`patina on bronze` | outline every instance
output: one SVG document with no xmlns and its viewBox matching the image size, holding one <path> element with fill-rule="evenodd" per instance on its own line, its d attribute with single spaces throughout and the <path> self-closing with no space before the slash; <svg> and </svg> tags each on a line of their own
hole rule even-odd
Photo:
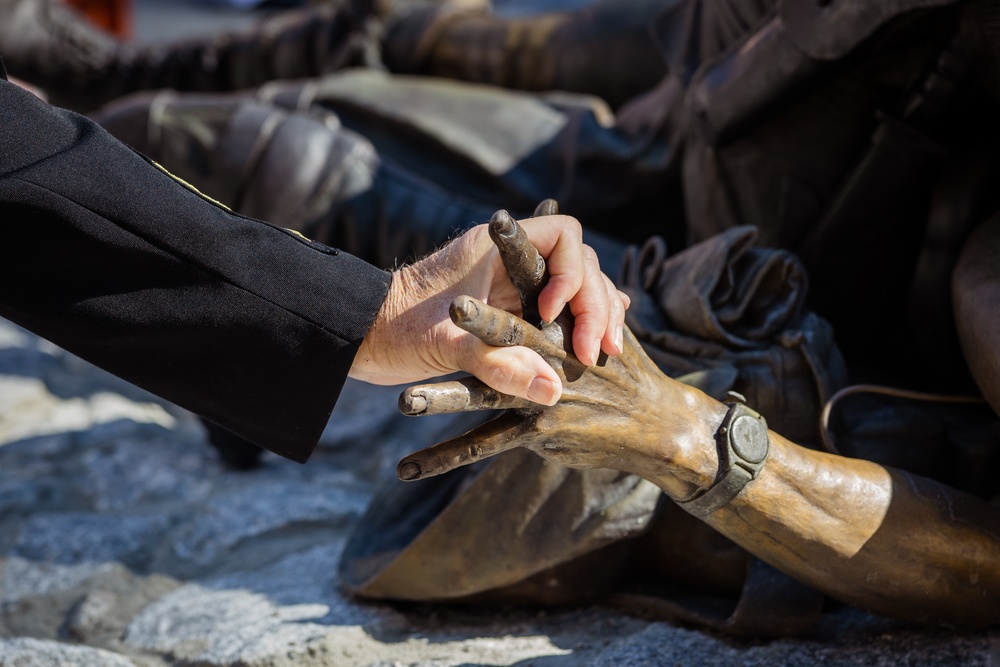
<svg viewBox="0 0 1000 667">
<path fill-rule="evenodd" d="M 523 319 L 467 296 L 453 301 L 449 314 L 456 325 L 494 346 L 524 345 L 536 351 L 556 369 L 563 383 L 563 395 L 558 404 L 549 408 L 501 395 L 475 379 L 420 385 L 406 389 L 400 397 L 400 410 L 405 414 L 419 416 L 485 409 L 505 409 L 503 414 L 472 432 L 404 459 L 396 469 L 400 478 L 409 481 L 433 476 L 519 446 L 543 453 L 547 459 L 572 467 L 601 467 L 637 473 L 642 468 L 636 447 L 625 457 L 626 439 L 638 430 L 653 434 L 669 426 L 663 423 L 656 405 L 676 398 L 670 391 L 677 383 L 663 384 L 664 376 L 645 353 L 627 327 L 624 333 L 624 352 L 619 358 L 602 356 L 597 365 L 588 369 L 571 353 L 572 315 L 565 310 L 554 322 L 533 326 Z M 537 295 L 545 281 L 544 263 L 514 220 L 501 211 L 490 220 L 491 235 L 520 294 L 524 314 L 537 313 Z M 648 456 L 655 456 L 655 441 L 646 448 Z M 553 210 L 553 203 L 542 203 L 540 210 Z M 695 490 L 676 487 L 678 493 Z"/>
<path fill-rule="evenodd" d="M 922 477 L 865 460 L 852 459 L 803 448 L 771 431 L 768 459 L 756 478 L 725 504 L 705 517 L 705 522 L 765 562 L 831 596 L 880 613 L 914 621 L 980 628 L 1000 621 L 1000 513 L 990 503 Z M 412 480 L 436 475 L 516 447 L 526 447 L 549 460 L 572 467 L 607 467 L 634 473 L 656 484 L 675 501 L 690 499 L 714 483 L 720 466 L 714 439 L 727 412 L 725 405 L 662 374 L 643 352 L 630 332 L 626 332 L 623 354 L 588 369 L 566 350 L 572 319 L 567 313 L 537 329 L 519 318 L 465 297 L 453 303 L 452 318 L 460 326 L 494 345 L 524 344 L 539 352 L 560 374 L 565 385 L 562 399 L 553 407 L 514 405 L 488 394 L 475 383 L 425 385 L 408 389 L 400 399 L 405 413 L 435 414 L 490 405 L 507 407 L 498 418 L 464 435 L 403 458 L 398 470 L 401 478 Z M 960 276 L 985 275 L 981 258 L 969 250 L 968 271 Z M 994 243 L 980 240 L 980 247 L 996 249 Z"/>
</svg>

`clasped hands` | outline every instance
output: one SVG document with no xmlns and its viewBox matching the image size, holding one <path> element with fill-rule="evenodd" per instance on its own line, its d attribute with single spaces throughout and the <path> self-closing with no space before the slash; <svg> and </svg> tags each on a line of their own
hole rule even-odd
<svg viewBox="0 0 1000 667">
<path fill-rule="evenodd" d="M 460 294 L 451 300 L 450 321 L 495 352 L 508 351 L 533 352 L 558 379 L 561 389 L 554 401 L 531 401 L 532 396 L 501 391 L 494 383 L 474 378 L 409 387 L 400 397 L 400 410 L 406 415 L 421 416 L 476 410 L 503 410 L 498 417 L 461 436 L 404 457 L 396 470 L 401 480 L 412 481 L 440 474 L 519 446 L 529 448 L 549 460 L 565 466 L 611 468 L 638 474 L 660 485 L 672 498 L 683 499 L 710 483 L 718 464 L 714 452 L 705 449 L 726 408 L 697 390 L 672 380 L 658 369 L 625 326 L 602 339 L 600 358 L 596 354 L 586 363 L 580 359 L 595 349 L 587 346 L 591 334 L 573 308 L 553 308 L 550 291 L 557 277 L 547 275 L 546 264 L 523 228 L 501 210 L 489 222 L 489 231 L 520 303 L 520 318 L 509 303 L 489 303 L 468 294 Z M 555 203 L 544 203 L 536 214 L 552 208 Z M 544 221 L 528 220 L 526 225 Z"/>
<path fill-rule="evenodd" d="M 388 385 L 416 382 L 462 370 L 477 376 L 497 391 L 552 406 L 561 393 L 561 380 L 553 368 L 535 352 L 525 347 L 495 348 L 455 327 L 447 316 L 449 304 L 458 296 L 469 295 L 502 310 L 518 311 L 522 301 L 489 234 L 488 225 L 477 225 L 422 260 L 395 271 L 386 301 L 360 347 L 351 369 L 351 376 L 370 383 Z M 574 348 L 587 365 L 595 363 L 600 353 L 620 354 L 627 300 L 601 271 L 595 252 L 582 242 L 582 227 L 571 217 L 553 215 L 555 203 L 541 205 L 536 213 L 546 216 L 525 221 L 524 228 L 531 240 L 547 258 L 550 274 L 546 285 L 535 293 L 532 302 L 539 317 L 552 320 L 567 306 L 577 319 L 573 340 Z M 502 219 L 516 224 L 503 210 L 494 216 L 494 221 Z"/>
</svg>

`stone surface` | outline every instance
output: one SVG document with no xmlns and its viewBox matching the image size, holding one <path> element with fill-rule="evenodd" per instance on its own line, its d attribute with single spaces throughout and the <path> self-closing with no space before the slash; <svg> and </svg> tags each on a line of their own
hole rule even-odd
<svg viewBox="0 0 1000 667">
<path fill-rule="evenodd" d="M 0 665 L 282 667 L 294 665 L 350 667 L 512 665 L 544 667 L 601 667 L 755 665 L 897 665 L 994 667 L 1000 664 L 1000 630 L 967 634 L 914 628 L 849 609 L 826 615 L 812 636 L 796 640 L 742 643 L 600 607 L 557 610 L 370 604 L 346 597 L 337 584 L 337 564 L 347 536 L 379 484 L 392 475 L 400 455 L 467 427 L 469 418 L 409 420 L 396 414 L 397 389 L 348 384 L 318 450 L 306 466 L 266 454 L 259 470 L 233 473 L 220 465 L 197 419 L 0 320 L 0 405 L 12 410 L 0 422 L 0 635 Z M 17 406 L 44 401 L 45 411 L 18 411 Z M 41 425 L 39 414 L 76 416 Z"/>
<path fill-rule="evenodd" d="M 961 665 L 965 667 L 992 667 L 1000 656 L 1000 643 L 985 637 L 947 637 L 910 630 L 858 636 L 847 633 L 827 642 L 793 642 L 783 641 L 751 646 L 729 645 L 706 634 L 659 625 L 652 625 L 643 631 L 618 641 L 590 663 L 588 667 L 645 667 L 651 665 L 682 665 L 697 664 L 702 667 L 749 667 L 761 665 L 781 665 L 785 667 L 812 667 L 819 665 L 882 667 L 898 667 L 902 665 Z"/>
<path fill-rule="evenodd" d="M 0 639 L 0 666 L 9 667 L 138 667 L 127 658 L 103 650 L 27 638 Z"/>
<path fill-rule="evenodd" d="M 139 515 L 104 515 L 80 512 L 46 513 L 28 517 L 23 524 L 13 550 L 15 555 L 42 562 L 65 563 L 92 562 L 120 562 L 133 567 L 142 567 L 149 560 L 149 552 L 169 525 L 170 517 L 159 514 Z"/>
</svg>

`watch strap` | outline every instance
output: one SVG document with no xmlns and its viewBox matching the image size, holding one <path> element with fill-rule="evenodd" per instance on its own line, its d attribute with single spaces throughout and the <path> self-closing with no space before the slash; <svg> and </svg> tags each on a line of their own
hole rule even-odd
<svg viewBox="0 0 1000 667">
<path fill-rule="evenodd" d="M 699 518 L 704 518 L 736 497 L 749 482 L 755 479 L 766 461 L 769 450 L 769 440 L 766 422 L 763 417 L 743 403 L 743 397 L 730 391 L 729 410 L 716 434 L 719 462 L 719 472 L 712 485 L 684 501 L 678 501 L 678 505 L 689 513 Z"/>
</svg>

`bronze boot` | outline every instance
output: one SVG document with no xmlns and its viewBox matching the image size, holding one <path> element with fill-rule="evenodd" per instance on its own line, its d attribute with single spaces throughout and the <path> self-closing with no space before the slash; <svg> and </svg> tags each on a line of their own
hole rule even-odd
<svg viewBox="0 0 1000 667">
<path fill-rule="evenodd" d="M 335 115 L 316 109 L 307 114 L 291 112 L 255 98 L 249 93 L 219 94 L 180 94 L 170 91 L 129 95 L 95 112 L 93 118 L 115 136 L 159 163 L 167 170 L 233 210 L 314 237 L 317 223 L 324 221 L 341 202 L 369 188 L 378 165 L 373 146 L 363 138 L 341 126 Z"/>
<path fill-rule="evenodd" d="M 265 95 L 275 84 L 260 91 L 223 94 L 180 94 L 173 91 L 134 94 L 118 100 L 93 113 L 93 118 L 118 138 L 154 160 L 176 176 L 239 213 L 303 233 L 308 238 L 386 268 L 422 256 L 474 221 L 484 219 L 481 211 L 394 164 L 382 162 L 372 142 L 342 124 L 338 116 L 318 105 L 283 107 L 280 100 L 268 100 Z M 280 89 L 310 87 L 309 83 L 287 83 Z"/>
<path fill-rule="evenodd" d="M 626 4 L 616 0 L 601 0 L 591 6 L 573 12 L 556 12 L 520 18 L 503 18 L 481 11 L 450 7 L 430 7 L 402 13 L 388 22 L 383 48 L 383 58 L 390 71 L 438 76 L 531 91 L 559 90 L 597 95 L 616 107 L 635 96 L 654 87 L 667 73 L 653 33 L 653 23 L 671 4 L 662 0 L 640 0 Z"/>
<path fill-rule="evenodd" d="M 46 90 L 53 103 L 85 112 L 129 92 L 167 88 L 183 91 L 216 92 L 256 87 L 274 79 L 313 77 L 348 66 L 378 63 L 376 0 L 336 0 L 308 10 L 283 12 L 263 21 L 251 30 L 140 47 L 121 42 L 92 25 L 77 12 L 57 0 L 0 0 L 0 49 L 10 74 Z"/>
</svg>

